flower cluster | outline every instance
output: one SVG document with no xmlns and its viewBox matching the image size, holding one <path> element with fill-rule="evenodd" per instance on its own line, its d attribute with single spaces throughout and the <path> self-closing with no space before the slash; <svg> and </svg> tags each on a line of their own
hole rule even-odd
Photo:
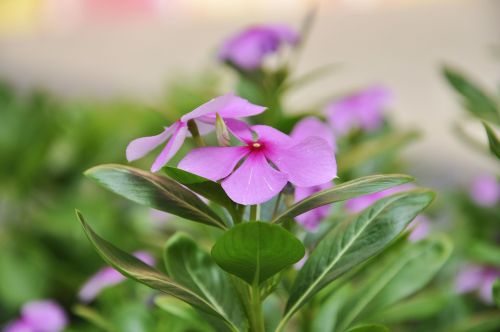
<svg viewBox="0 0 500 332">
<path fill-rule="evenodd" d="M 40 300 L 28 302 L 22 306 L 20 318 L 10 323 L 4 330 L 4 332 L 57 332 L 61 331 L 66 327 L 68 320 L 66 314 L 59 304 L 58 304 L 52 300 Z"/>
</svg>

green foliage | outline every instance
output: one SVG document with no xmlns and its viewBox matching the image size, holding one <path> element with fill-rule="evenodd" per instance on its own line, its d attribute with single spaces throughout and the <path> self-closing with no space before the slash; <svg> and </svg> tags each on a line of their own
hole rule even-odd
<svg viewBox="0 0 500 332">
<path fill-rule="evenodd" d="M 499 159 L 500 159 L 500 142 L 494 131 L 491 126 L 490 127 L 487 123 L 483 122 L 483 125 L 485 129 L 488 138 L 489 146 L 491 153 Z"/>
</svg>

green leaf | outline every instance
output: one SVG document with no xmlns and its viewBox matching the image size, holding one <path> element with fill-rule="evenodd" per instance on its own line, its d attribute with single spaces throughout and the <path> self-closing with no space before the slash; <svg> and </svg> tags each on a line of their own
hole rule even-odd
<svg viewBox="0 0 500 332">
<path fill-rule="evenodd" d="M 260 284 L 264 281 L 280 271 L 284 268 L 300 260 L 305 255 L 305 249 L 301 242 L 289 232 L 280 226 L 276 225 L 272 225 L 264 222 L 247 222 L 238 225 L 223 234 L 221 238 L 217 241 L 212 249 L 212 256 L 218 265 L 228 272 L 235 275 L 250 284 Z"/>
<path fill-rule="evenodd" d="M 382 251 L 386 247 L 398 236 L 415 217 L 431 203 L 435 195 L 429 190 L 420 189 L 400 193 L 381 199 L 360 213 L 357 217 L 347 220 L 336 227 L 320 242 L 298 274 L 291 291 L 290 297 L 287 304 L 284 317 L 280 325 L 282 329 L 290 317 L 310 298 L 329 283 L 356 266 Z"/>
<path fill-rule="evenodd" d="M 497 101 L 486 93 L 477 85 L 456 70 L 446 66 L 443 70 L 444 76 L 450 84 L 463 98 L 464 105 L 469 112 L 475 116 L 483 120 L 490 121 L 496 124 L 500 125 L 500 110 L 499 112 Z"/>
<path fill-rule="evenodd" d="M 357 293 L 346 306 L 346 311 L 342 316 L 341 330 L 346 328 L 359 317 L 363 320 L 366 316 L 377 317 L 377 313 L 389 306 L 421 289 L 433 278 L 450 256 L 452 249 L 450 241 L 444 237 L 426 239 L 410 245 L 391 254 L 385 262 L 376 265 L 370 276 L 366 282 L 359 287 Z"/>
<path fill-rule="evenodd" d="M 197 331 L 214 331 L 208 323 L 203 320 L 195 309 L 186 303 L 178 299 L 171 296 L 165 295 L 155 297 L 154 301 L 156 305 L 164 311 L 175 317 L 180 319 L 182 321 L 187 322 Z"/>
<path fill-rule="evenodd" d="M 367 324 L 369 325 L 364 325 L 356 327 L 352 329 L 348 330 L 348 332 L 389 332 L 389 329 L 386 327 L 382 325 L 374 324 Z"/>
<path fill-rule="evenodd" d="M 500 158 L 500 142 L 493 129 L 489 125 L 484 122 L 483 123 L 485 130 L 488 138 L 489 146 L 491 153 L 497 157 L 499 160 Z"/>
<path fill-rule="evenodd" d="M 224 229 L 227 228 L 218 215 L 214 212 L 193 193 L 178 183 L 170 179 L 163 177 L 138 169 L 122 165 L 108 164 L 94 167 L 86 171 L 85 175 L 111 191 L 137 203 L 170 213 L 184 218 Z"/>
<path fill-rule="evenodd" d="M 493 299 L 498 308 L 499 306 L 500 308 L 500 279 L 497 279 L 493 285 L 492 293 L 493 295 Z"/>
<path fill-rule="evenodd" d="M 109 332 L 117 332 L 117 329 L 105 318 L 92 308 L 82 305 L 74 305 L 73 310 L 74 314 L 84 319 L 98 328 L 102 331 Z"/>
<path fill-rule="evenodd" d="M 167 166 L 162 169 L 169 177 L 183 185 L 202 196 L 233 211 L 236 208 L 237 204 L 232 201 L 227 195 L 219 183 L 175 167 L 171 167 Z"/>
<path fill-rule="evenodd" d="M 218 267 L 209 254 L 200 249 L 194 241 L 186 235 L 181 233 L 177 233 L 172 237 L 167 242 L 164 254 L 165 265 L 168 273 L 175 281 L 193 291 L 212 305 L 222 317 L 240 330 L 245 330 L 247 323 L 245 317 L 244 310 L 240 301 L 238 295 L 231 282 L 228 275 Z"/>
<path fill-rule="evenodd" d="M 209 314 L 224 320 L 224 317 L 220 316 L 216 308 L 211 304 L 194 292 L 181 285 L 174 282 L 170 278 L 131 255 L 125 252 L 98 236 L 85 221 L 81 213 L 76 211 L 77 216 L 84 230 L 86 235 L 100 256 L 109 264 L 118 271 L 125 276 L 150 287 L 177 298 Z"/>
<path fill-rule="evenodd" d="M 414 178 L 406 175 L 396 174 L 390 174 L 386 175 L 374 175 L 364 177 L 343 183 L 332 188 L 321 191 L 302 200 L 296 203 L 275 218 L 271 223 L 279 223 L 321 206 L 373 193 L 406 183 L 414 181 Z"/>
</svg>

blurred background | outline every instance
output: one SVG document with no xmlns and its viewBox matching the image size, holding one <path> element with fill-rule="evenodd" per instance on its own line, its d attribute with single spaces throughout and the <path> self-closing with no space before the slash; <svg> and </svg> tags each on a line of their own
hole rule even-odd
<svg viewBox="0 0 500 332">
<path fill-rule="evenodd" d="M 99 234 L 128 250 L 147 249 L 154 252 L 162 247 L 165 234 L 188 225 L 163 222 L 166 217 L 136 206 L 102 190 L 82 176 L 84 170 L 101 163 L 126 163 L 125 148 L 130 139 L 157 133 L 162 126 L 217 94 L 232 89 L 236 76 L 216 61 L 217 49 L 223 40 L 238 30 L 252 24 L 279 22 L 298 28 L 315 0 L 0 0 L 0 326 L 17 315 L 22 304 L 37 298 L 55 298 L 67 308 L 74 308 L 76 290 L 104 264 L 91 249 L 75 219 L 73 210 L 76 206 L 86 212 Z M 372 84 L 383 84 L 393 91 L 394 99 L 388 113 L 395 127 L 421 132 L 420 138 L 401 151 L 406 171 L 418 178 L 419 183 L 447 192 L 465 188 L 477 174 L 497 172 L 498 162 L 464 145 L 452 129 L 463 113 L 459 100 L 442 77 L 442 65 L 447 64 L 462 69 L 489 91 L 499 92 L 500 72 L 500 0 L 326 0 L 319 2 L 317 16 L 293 75 L 299 76 L 325 64 L 336 65 L 332 73 L 297 91 L 285 100 L 285 109 L 292 113 L 320 107 L 333 98 Z M 150 293 L 132 283 L 120 290 L 106 293 L 97 305 L 102 314 L 124 325 L 118 331 L 153 331 L 154 319 L 127 302 L 131 297 L 148 298 Z M 476 120 L 463 126 L 468 134 L 481 142 L 487 142 L 483 129 Z M 77 312 L 79 317 L 94 318 L 86 308 Z M 93 331 L 90 327 L 78 324 L 78 331 Z M 146 327 L 134 330 L 129 320 Z M 137 163 L 145 168 L 150 165 L 147 160 Z M 130 287 L 138 287 L 140 291 L 129 291 Z M 130 312 L 141 312 L 140 318 Z"/>
</svg>

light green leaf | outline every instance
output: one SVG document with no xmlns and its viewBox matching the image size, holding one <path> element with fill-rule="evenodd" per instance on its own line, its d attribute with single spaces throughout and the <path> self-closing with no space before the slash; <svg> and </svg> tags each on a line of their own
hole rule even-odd
<svg viewBox="0 0 500 332">
<path fill-rule="evenodd" d="M 469 112 L 478 118 L 495 123 L 500 125 L 500 113 L 497 102 L 494 98 L 489 96 L 484 90 L 464 76 L 458 71 L 449 67 L 445 67 L 443 70 L 443 74 L 452 87 L 462 96 L 464 105 Z"/>
<path fill-rule="evenodd" d="M 300 260 L 305 255 L 305 249 L 301 242 L 289 232 L 280 226 L 276 225 L 272 225 L 264 222 L 247 222 L 238 225 L 223 234 L 212 249 L 212 256 L 218 265 L 228 272 L 235 275 L 250 284 L 260 284 L 264 281 L 280 271 L 284 268 Z"/>
<path fill-rule="evenodd" d="M 186 235 L 181 233 L 177 233 L 172 237 L 167 242 L 164 254 L 165 265 L 169 276 L 182 285 L 193 291 L 212 305 L 217 311 L 222 316 L 236 328 L 240 330 L 245 330 L 247 323 L 245 317 L 244 310 L 237 294 L 227 274 L 218 267 L 209 254 L 200 249 L 194 241 Z"/>
<path fill-rule="evenodd" d="M 389 329 L 386 327 L 382 325 L 374 324 L 370 324 L 366 325 L 362 325 L 349 330 L 347 331 L 350 332 L 389 332 Z"/>
<path fill-rule="evenodd" d="M 346 311 L 342 316 L 341 330 L 347 328 L 359 318 L 377 316 L 377 312 L 416 292 L 425 286 L 436 274 L 450 256 L 452 249 L 450 241 L 444 237 L 440 237 L 419 241 L 393 253 L 385 261 L 377 264 L 375 270 L 367 271 L 372 274 L 358 289 L 357 293 L 346 306 Z"/>
<path fill-rule="evenodd" d="M 493 129 L 489 125 L 484 122 L 483 123 L 485 130 L 488 138 L 489 146 L 491 153 L 497 157 L 499 160 L 500 158 L 500 142 Z"/>
<path fill-rule="evenodd" d="M 86 171 L 85 175 L 111 191 L 137 203 L 170 213 L 184 218 L 224 229 L 227 228 L 218 215 L 214 212 L 193 193 L 178 183 L 170 179 L 163 177 L 138 169 L 122 165 L 108 164 L 94 167 Z"/>
<path fill-rule="evenodd" d="M 84 230 L 86 235 L 98 253 L 105 261 L 118 271 L 125 276 L 143 284 L 177 298 L 209 314 L 224 320 L 224 317 L 220 316 L 216 308 L 211 304 L 194 292 L 175 282 L 159 271 L 153 268 L 131 255 L 125 252 L 98 236 L 85 221 L 81 213 L 76 211 L 77 216 Z"/>
<path fill-rule="evenodd" d="M 298 274 L 293 286 L 280 327 L 283 328 L 288 320 L 304 303 L 325 286 L 346 272 L 373 256 L 379 253 L 393 241 L 419 213 L 431 203 L 435 195 L 429 190 L 420 189 L 400 193 L 381 199 L 363 211 L 353 219 L 349 219 L 337 226 L 320 242 Z"/>
<path fill-rule="evenodd" d="M 156 305 L 164 311 L 175 317 L 179 318 L 182 321 L 187 322 L 194 327 L 196 331 L 214 331 L 208 323 L 203 320 L 195 309 L 186 303 L 178 299 L 171 296 L 166 295 L 163 295 L 155 297 L 154 301 Z"/>
<path fill-rule="evenodd" d="M 414 178 L 406 175 L 396 174 L 390 174 L 386 175 L 375 175 L 363 177 L 358 179 L 346 182 L 329 189 L 323 190 L 296 203 L 275 218 L 272 222 L 279 223 L 321 206 L 373 193 L 406 183 L 414 181 Z"/>
</svg>

